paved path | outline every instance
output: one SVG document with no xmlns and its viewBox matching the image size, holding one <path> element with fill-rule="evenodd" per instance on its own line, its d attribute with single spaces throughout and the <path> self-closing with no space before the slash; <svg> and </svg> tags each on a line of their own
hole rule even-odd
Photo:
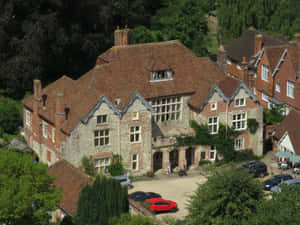
<svg viewBox="0 0 300 225">
<path fill-rule="evenodd" d="M 134 188 L 129 190 L 129 193 L 136 192 L 134 191 L 156 192 L 162 195 L 162 199 L 163 198 L 167 200 L 171 200 L 177 202 L 179 210 L 175 213 L 162 213 L 158 214 L 158 218 L 162 219 L 161 218 L 167 215 L 180 219 L 187 215 L 186 205 L 190 195 L 197 189 L 198 185 L 204 183 L 206 180 L 206 178 L 200 175 L 192 175 L 194 176 L 181 177 L 175 176 L 169 178 L 156 180 L 146 181 L 139 181 L 133 182 Z"/>
</svg>

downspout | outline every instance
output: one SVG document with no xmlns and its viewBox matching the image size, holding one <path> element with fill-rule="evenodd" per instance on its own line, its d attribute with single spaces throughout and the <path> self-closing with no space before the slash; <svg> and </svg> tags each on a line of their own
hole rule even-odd
<svg viewBox="0 0 300 225">
<path fill-rule="evenodd" d="M 227 129 L 228 130 L 227 126 L 228 128 L 228 110 L 229 100 L 226 100 L 226 138 L 227 136 L 227 131 L 228 133 Z"/>
</svg>

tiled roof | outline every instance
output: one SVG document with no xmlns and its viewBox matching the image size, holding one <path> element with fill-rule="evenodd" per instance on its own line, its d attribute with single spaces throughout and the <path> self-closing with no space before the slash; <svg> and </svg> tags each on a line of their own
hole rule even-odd
<svg viewBox="0 0 300 225">
<path fill-rule="evenodd" d="M 64 160 L 61 160 L 56 163 L 48 168 L 48 173 L 55 177 L 54 183 L 55 187 L 61 187 L 62 197 L 60 203 L 60 207 L 68 213 L 68 214 L 73 215 L 77 212 L 77 202 L 82 190 L 86 184 L 93 184 L 93 179 L 79 170 L 79 169 L 72 166 L 71 164 Z"/>
<path fill-rule="evenodd" d="M 222 91 L 227 98 L 230 98 L 233 94 L 240 84 L 241 82 L 238 80 L 234 78 L 230 77 L 226 77 L 226 79 L 218 83 L 218 86 Z"/>
<path fill-rule="evenodd" d="M 279 140 L 287 131 L 291 140 L 296 154 L 299 155 L 300 155 L 300 134 L 299 130 L 300 124 L 300 112 L 294 110 L 289 113 L 289 114 L 281 123 L 276 126 L 276 128 L 275 137 Z"/>
<path fill-rule="evenodd" d="M 260 34 L 264 35 L 263 36 L 263 47 L 278 45 L 286 44 L 288 42 L 283 37 L 279 36 L 275 36 L 267 35 L 259 31 L 252 28 L 251 28 L 243 34 L 243 35 L 236 39 L 232 41 L 229 45 L 225 46 L 225 50 L 226 50 L 229 57 L 238 62 L 241 62 L 244 55 L 246 57 L 246 61 L 250 61 L 251 58 L 254 54 L 254 50 L 255 46 L 254 39 L 255 35 Z"/>
<path fill-rule="evenodd" d="M 117 108 L 122 110 L 134 94 L 138 92 L 143 98 L 148 99 L 161 96 L 200 93 L 196 101 L 202 101 L 210 88 L 217 82 L 225 78 L 224 74 L 220 70 L 210 59 L 205 57 L 201 58 L 196 57 L 193 52 L 178 41 L 167 41 L 165 42 L 120 46 L 115 46 L 110 49 L 98 57 L 98 60 L 107 62 L 101 65 L 97 65 L 79 79 L 75 81 L 64 76 L 58 80 L 42 90 L 42 94 L 46 94 L 48 96 L 45 110 L 41 110 L 40 114 L 54 124 L 55 106 L 55 94 L 59 92 L 64 92 L 64 101 L 66 105 L 70 110 L 68 119 L 63 125 L 62 130 L 66 133 L 70 133 L 76 126 L 89 112 L 96 104 L 103 95 L 113 104 L 118 97 L 121 101 Z M 173 80 L 157 82 L 150 82 L 151 71 L 161 70 L 170 68 L 173 72 Z M 23 101 L 24 105 L 32 109 L 33 95 Z"/>
<path fill-rule="evenodd" d="M 269 62 L 270 66 L 270 71 L 273 72 L 279 62 L 280 59 L 284 51 L 288 46 L 286 45 L 280 45 L 282 46 L 277 46 L 265 47 L 265 53 Z"/>
</svg>

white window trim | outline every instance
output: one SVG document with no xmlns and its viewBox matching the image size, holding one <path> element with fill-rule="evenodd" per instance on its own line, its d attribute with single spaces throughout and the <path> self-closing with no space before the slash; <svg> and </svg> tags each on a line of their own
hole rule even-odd
<svg viewBox="0 0 300 225">
<path fill-rule="evenodd" d="M 26 110 L 25 111 L 25 124 L 30 127 L 31 125 L 31 115 L 30 111 Z"/>
<path fill-rule="evenodd" d="M 238 137 L 240 138 L 236 138 L 234 141 L 234 146 L 235 150 L 244 150 L 245 148 L 245 141 L 244 137 Z M 237 143 L 238 141 L 242 143 L 241 144 L 240 143 L 238 147 L 237 144 Z"/>
<path fill-rule="evenodd" d="M 102 172 L 106 173 L 107 171 L 106 172 L 107 167 L 111 164 L 111 158 L 109 157 L 106 158 L 94 159 L 95 168 L 97 172 L 97 173 Z M 107 163 L 106 161 L 107 159 Z"/>
<path fill-rule="evenodd" d="M 275 87 L 275 91 L 280 93 L 280 83 L 276 82 Z"/>
<path fill-rule="evenodd" d="M 43 123 L 42 127 L 43 125 L 42 129 L 43 137 L 46 138 L 47 138 L 48 128 L 48 127 L 47 123 L 43 122 L 42 125 Z"/>
<path fill-rule="evenodd" d="M 55 128 L 52 128 L 52 142 L 55 143 Z"/>
<path fill-rule="evenodd" d="M 253 87 L 253 94 L 256 95 L 257 94 L 256 89 L 256 87 Z"/>
<path fill-rule="evenodd" d="M 155 82 L 168 81 L 173 80 L 173 71 L 170 69 L 166 70 L 158 71 L 152 71 L 151 73 L 151 77 L 150 82 Z M 158 75 L 160 73 L 165 73 L 168 75 L 164 78 L 159 78 Z"/>
<path fill-rule="evenodd" d="M 227 58 L 226 61 L 227 64 L 230 65 L 232 64 L 231 60 Z"/>
<path fill-rule="evenodd" d="M 236 124 L 239 122 L 240 122 L 240 125 L 241 125 L 244 120 L 244 127 L 240 126 L 240 127 L 240 128 L 235 127 L 235 128 L 232 129 L 240 131 L 241 130 L 246 130 L 247 128 L 247 113 L 246 111 L 243 111 L 239 112 L 234 112 L 232 115 L 232 128 L 235 121 Z M 235 120 L 233 118 L 235 114 L 236 118 L 238 114 L 239 115 L 240 113 L 241 118 L 239 120 L 235 119 Z M 242 115 L 245 114 L 245 118 L 243 120 Z"/>
<path fill-rule="evenodd" d="M 108 129 L 98 129 L 94 130 L 94 139 L 93 137 L 94 143 L 94 147 L 109 146 L 110 144 L 110 130 Z M 108 138 L 108 142 L 106 145 L 105 141 L 107 137 Z M 98 144 L 96 146 L 96 141 L 95 143 L 96 138 L 98 140 Z M 101 146 L 101 141 L 99 140 L 103 139 L 103 143 Z M 103 131 L 103 135 L 101 137 L 101 131 Z M 97 137 L 95 132 L 98 132 L 98 136 Z M 108 133 L 106 136 L 105 132 L 108 131 Z"/>
<path fill-rule="evenodd" d="M 210 103 L 210 110 L 213 111 L 217 110 L 217 102 L 214 102 Z"/>
<path fill-rule="evenodd" d="M 208 158 L 210 159 L 208 160 L 215 161 L 217 152 L 215 146 L 211 146 L 210 149 Z M 214 155 L 214 158 L 211 158 L 211 154 L 213 151 Z"/>
<path fill-rule="evenodd" d="M 139 170 L 139 162 L 138 164 L 139 160 L 139 154 L 138 153 L 134 153 L 132 156 L 131 165 L 131 169 L 135 171 Z M 136 167 L 137 168 L 133 169 L 133 164 L 136 163 Z M 133 160 L 133 156 L 136 155 L 136 160 Z"/>
<path fill-rule="evenodd" d="M 183 101 L 181 96 L 168 96 L 166 97 L 162 97 L 153 99 L 149 102 L 153 108 L 154 109 L 154 113 L 152 116 L 153 121 L 157 122 L 158 123 L 163 123 L 169 121 L 176 121 L 181 120 L 182 114 L 182 109 Z M 168 108 L 169 106 L 169 110 L 168 112 Z"/>
<path fill-rule="evenodd" d="M 246 98 L 244 97 L 240 97 L 242 98 L 235 98 L 234 101 L 235 107 L 241 107 L 246 106 Z M 241 100 L 243 100 L 243 104 L 241 104 Z M 238 105 L 237 103 L 238 100 Z"/>
<path fill-rule="evenodd" d="M 217 126 L 216 132 L 215 130 L 214 132 L 212 128 L 212 132 L 209 133 L 212 134 L 217 134 L 218 133 L 219 123 L 219 117 L 217 116 L 211 116 L 213 117 L 208 117 L 208 123 L 207 121 L 208 127 L 210 126 L 214 127 L 216 124 Z M 217 122 L 215 123 L 216 122 L 209 123 L 209 120 L 211 118 L 213 122 L 215 117 L 216 119 L 217 117 Z"/>
<path fill-rule="evenodd" d="M 287 97 L 289 97 L 293 99 L 294 99 L 295 93 L 295 87 L 294 82 L 287 80 L 287 84 L 286 88 L 287 86 L 286 90 L 287 94 L 286 92 Z M 289 91 L 291 87 L 292 89 L 292 95 L 290 95 Z"/>
<path fill-rule="evenodd" d="M 132 115 L 132 120 L 138 120 L 139 118 L 139 112 L 133 112 Z"/>
<path fill-rule="evenodd" d="M 140 143 L 141 141 L 141 128 L 142 130 L 141 126 L 131 126 L 129 129 L 129 139 L 130 143 Z M 138 141 L 136 141 L 136 136 L 138 133 Z M 134 139 L 132 142 L 131 137 L 133 134 Z M 136 131 L 136 127 L 139 127 L 138 131 Z M 132 130 L 131 132 L 131 128 L 134 128 L 133 132 Z"/>
<path fill-rule="evenodd" d="M 101 115 L 97 115 L 96 117 L 96 121 L 97 125 L 100 124 L 107 124 L 108 122 L 108 115 L 107 114 L 103 114 Z M 99 122 L 98 123 L 98 118 L 103 118 L 105 117 L 106 117 L 106 121 L 104 122 L 102 122 L 103 119 Z"/>
<path fill-rule="evenodd" d="M 262 92 L 262 100 L 268 103 L 269 103 L 269 96 Z"/>
<path fill-rule="evenodd" d="M 242 69 L 240 65 L 238 63 L 236 67 L 238 70 L 242 70 Z"/>
<path fill-rule="evenodd" d="M 269 81 L 268 77 L 269 79 L 268 75 L 269 77 L 269 71 L 268 67 L 262 64 L 261 71 L 261 79 L 264 81 L 268 82 Z"/>
</svg>

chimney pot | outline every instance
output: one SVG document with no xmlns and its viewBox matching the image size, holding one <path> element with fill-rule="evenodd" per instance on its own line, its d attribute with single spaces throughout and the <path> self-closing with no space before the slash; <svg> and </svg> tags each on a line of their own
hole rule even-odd
<svg viewBox="0 0 300 225">
<path fill-rule="evenodd" d="M 242 58 L 243 63 L 246 63 L 246 57 L 244 55 Z"/>
<path fill-rule="evenodd" d="M 118 29 L 118 26 L 116 31 L 115 29 L 114 36 L 114 45 L 117 46 L 125 46 L 129 44 L 129 32 L 130 30 L 128 28 L 124 29 Z"/>
<path fill-rule="evenodd" d="M 224 51 L 225 51 L 224 47 L 225 46 L 221 44 L 219 47 L 219 50 Z"/>
</svg>

